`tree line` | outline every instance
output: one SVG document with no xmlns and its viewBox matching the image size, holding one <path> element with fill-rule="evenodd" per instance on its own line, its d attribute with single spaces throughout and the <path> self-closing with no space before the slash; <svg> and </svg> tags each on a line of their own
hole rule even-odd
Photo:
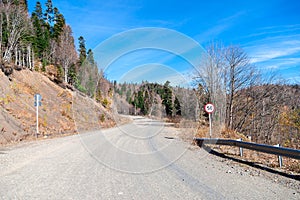
<svg viewBox="0 0 300 200">
<path fill-rule="evenodd" d="M 79 48 L 77 52 L 71 27 L 67 24 L 64 15 L 60 12 L 58 8 L 54 6 L 51 0 L 47 0 L 44 6 L 40 1 L 36 2 L 33 12 L 29 15 L 27 0 L 0 0 L 0 59 L 1 69 L 8 75 L 12 73 L 13 69 L 20 70 L 26 68 L 47 73 L 48 69 L 51 65 L 55 67 L 54 80 L 59 83 L 69 84 L 73 86 L 91 97 L 95 97 L 98 83 L 103 73 L 99 72 L 91 49 L 87 50 L 85 44 L 85 40 L 83 36 L 78 37 Z"/>
<path fill-rule="evenodd" d="M 299 127 L 300 114 L 299 99 L 300 91 L 299 85 L 288 85 L 276 80 L 276 76 L 272 75 L 268 76 L 264 75 L 251 63 L 250 59 L 246 53 L 241 47 L 233 45 L 229 46 L 224 46 L 220 43 L 212 43 L 207 48 L 207 54 L 203 58 L 203 63 L 198 69 L 195 74 L 197 74 L 194 78 L 197 85 L 197 91 L 198 99 L 203 103 L 211 102 L 215 104 L 216 110 L 213 114 L 214 123 L 218 126 L 221 126 L 223 131 L 232 130 L 239 132 L 251 137 L 253 141 L 272 144 L 277 143 L 282 145 L 291 146 L 298 148 L 300 143 Z"/>
<path fill-rule="evenodd" d="M 143 82 L 142 84 L 130 84 L 126 83 L 118 84 L 115 80 L 114 85 L 114 92 L 116 96 L 115 100 L 118 111 L 121 113 L 128 112 L 125 114 L 144 115 L 173 118 L 176 117 L 181 116 L 181 105 L 177 95 L 174 93 L 169 81 L 167 81 L 163 84 Z M 123 101 L 119 102 L 121 98 L 124 99 L 126 103 Z"/>
</svg>

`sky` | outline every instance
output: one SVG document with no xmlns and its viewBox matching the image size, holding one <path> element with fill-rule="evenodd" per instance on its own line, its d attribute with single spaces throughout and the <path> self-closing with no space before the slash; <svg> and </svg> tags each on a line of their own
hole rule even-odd
<svg viewBox="0 0 300 200">
<path fill-rule="evenodd" d="M 185 75 L 194 67 L 195 59 L 186 54 L 199 55 L 203 54 L 208 45 L 213 41 L 222 42 L 225 46 L 234 45 L 242 47 L 249 57 L 252 64 L 266 74 L 273 72 L 285 79 L 290 83 L 300 83 L 300 1 L 296 0 L 195 0 L 88 0 L 52 0 L 53 6 L 58 8 L 65 18 L 67 23 L 72 27 L 75 42 L 80 35 L 86 39 L 86 47 L 92 49 L 96 55 L 98 65 L 104 64 L 107 57 L 107 63 L 103 67 L 108 79 L 121 81 L 132 82 L 144 79 L 159 82 L 163 82 L 169 79 L 176 83 L 191 78 Z M 36 1 L 29 0 L 28 5 L 30 13 L 34 8 Z M 195 51 L 183 51 L 178 53 L 178 46 L 183 48 L 190 47 Z M 39 1 L 44 5 L 46 0 Z"/>
</svg>

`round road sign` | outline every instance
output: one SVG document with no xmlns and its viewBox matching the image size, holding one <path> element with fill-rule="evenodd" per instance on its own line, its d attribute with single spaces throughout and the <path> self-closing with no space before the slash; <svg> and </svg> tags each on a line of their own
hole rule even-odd
<svg viewBox="0 0 300 200">
<path fill-rule="evenodd" d="M 214 111 L 214 105 L 210 103 L 209 103 L 205 105 L 204 108 L 206 112 L 210 114 L 211 113 Z"/>
</svg>

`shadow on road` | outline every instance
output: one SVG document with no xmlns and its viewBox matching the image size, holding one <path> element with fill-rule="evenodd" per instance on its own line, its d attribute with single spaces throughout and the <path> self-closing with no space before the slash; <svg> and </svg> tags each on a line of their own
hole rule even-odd
<svg viewBox="0 0 300 200">
<path fill-rule="evenodd" d="M 247 161 L 230 156 L 224 154 L 216 151 L 205 145 L 201 146 L 201 147 L 209 153 L 211 154 L 222 158 L 229 159 L 233 161 L 241 163 L 252 167 L 262 170 L 275 174 L 296 180 L 300 181 L 300 175 L 296 175 L 290 174 L 270 168 L 266 166 L 263 166 L 253 162 Z"/>
</svg>

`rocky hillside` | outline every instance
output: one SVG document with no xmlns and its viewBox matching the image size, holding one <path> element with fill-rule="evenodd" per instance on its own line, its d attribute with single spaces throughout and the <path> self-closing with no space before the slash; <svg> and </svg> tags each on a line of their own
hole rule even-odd
<svg viewBox="0 0 300 200">
<path fill-rule="evenodd" d="M 80 92 L 68 89 L 64 89 L 53 82 L 45 75 L 38 72 L 26 69 L 19 71 L 15 71 L 8 77 L 0 70 L 0 144 L 4 144 L 21 141 L 21 140 L 34 138 L 36 134 L 36 108 L 34 105 L 34 95 L 39 93 L 42 97 L 41 104 L 39 108 L 39 138 L 50 137 L 69 134 L 74 134 L 87 130 L 98 129 L 102 127 L 110 127 L 115 125 L 117 120 L 111 109 L 104 108 L 102 105 L 97 103 Z"/>
</svg>

